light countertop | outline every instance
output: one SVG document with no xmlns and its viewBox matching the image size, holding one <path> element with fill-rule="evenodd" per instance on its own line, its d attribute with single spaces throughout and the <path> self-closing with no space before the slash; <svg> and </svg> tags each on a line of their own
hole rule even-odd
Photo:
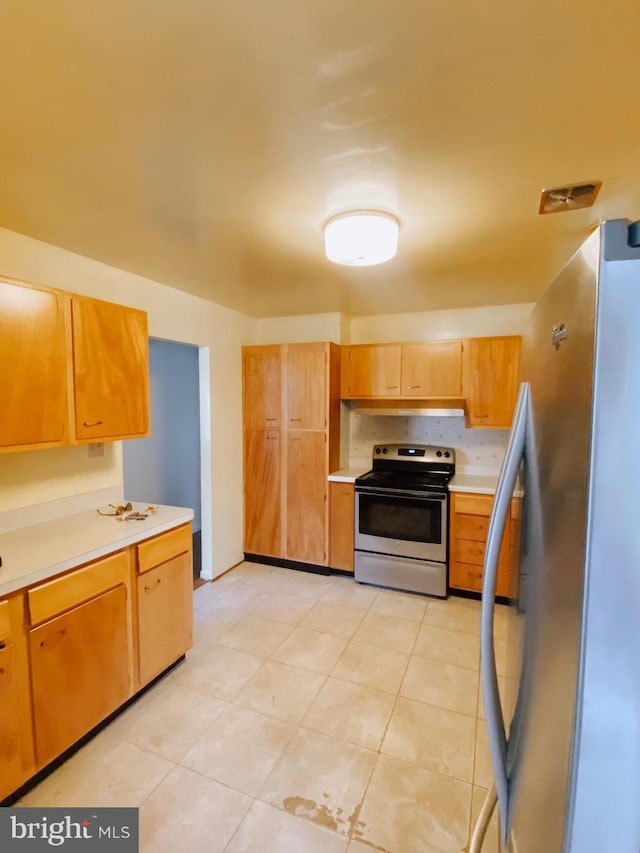
<svg viewBox="0 0 640 853">
<path fill-rule="evenodd" d="M 361 476 L 366 473 L 372 468 L 370 464 L 367 466 L 360 466 L 348 467 L 329 474 L 328 480 L 332 482 L 341 482 L 354 483 L 356 478 Z"/>
<path fill-rule="evenodd" d="M 191 521 L 194 514 L 192 509 L 159 505 L 154 513 L 150 513 L 147 519 L 140 521 L 123 521 L 121 517 L 101 516 L 94 510 L 87 510 L 42 523 L 10 531 L 0 536 L 0 555 L 2 562 L 0 569 L 0 596 L 40 581 Z M 146 511 L 148 504 L 134 502 L 133 509 L 142 512 Z"/>
<path fill-rule="evenodd" d="M 456 472 L 449 484 L 449 490 L 453 492 L 466 492 L 478 494 L 495 494 L 498 478 L 498 472 L 491 475 L 460 472 Z"/>
</svg>

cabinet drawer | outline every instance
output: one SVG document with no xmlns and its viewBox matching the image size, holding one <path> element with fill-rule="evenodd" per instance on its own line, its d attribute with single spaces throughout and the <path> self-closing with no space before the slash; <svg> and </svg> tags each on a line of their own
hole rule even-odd
<svg viewBox="0 0 640 853">
<path fill-rule="evenodd" d="M 10 625 L 9 608 L 9 601 L 2 601 L 0 604 L 0 640 L 5 640 L 9 636 L 11 627 Z"/>
<path fill-rule="evenodd" d="M 462 539 L 456 539 L 454 542 L 454 559 L 459 562 L 481 566 L 483 565 L 486 546 L 486 542 L 477 541 Z"/>
<path fill-rule="evenodd" d="M 29 624 L 33 626 L 45 621 L 124 582 L 128 573 L 128 559 L 126 551 L 121 551 L 61 577 L 32 588 L 27 592 L 29 617 Z"/>
<path fill-rule="evenodd" d="M 143 573 L 185 552 L 191 552 L 192 546 L 192 538 L 191 525 L 187 524 L 164 533 L 137 545 L 137 563 L 138 573 Z"/>
<path fill-rule="evenodd" d="M 454 502 L 455 512 L 490 517 L 494 499 L 493 495 L 472 495 L 468 494 L 454 493 Z"/>
<path fill-rule="evenodd" d="M 474 565 L 455 561 L 451 567 L 450 578 L 450 586 L 456 588 L 465 589 L 478 592 L 482 592 L 483 569 L 481 565 Z"/>
<path fill-rule="evenodd" d="M 460 539 L 486 542 L 489 523 L 489 518 L 481 515 L 470 515 L 456 514 L 455 519 L 455 536 Z"/>
</svg>

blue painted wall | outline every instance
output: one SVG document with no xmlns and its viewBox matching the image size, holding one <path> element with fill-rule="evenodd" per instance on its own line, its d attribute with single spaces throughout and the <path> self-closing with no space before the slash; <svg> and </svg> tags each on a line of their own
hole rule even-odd
<svg viewBox="0 0 640 853">
<path fill-rule="evenodd" d="M 194 512 L 193 530 L 201 530 L 199 373 L 197 347 L 162 340 L 150 339 L 151 436 L 146 439 L 123 441 L 124 493 L 126 500 L 165 504 L 192 508 Z"/>
</svg>

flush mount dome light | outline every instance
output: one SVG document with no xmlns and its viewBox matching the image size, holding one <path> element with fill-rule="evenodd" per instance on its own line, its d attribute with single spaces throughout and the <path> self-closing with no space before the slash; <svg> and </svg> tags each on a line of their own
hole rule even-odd
<svg viewBox="0 0 640 853">
<path fill-rule="evenodd" d="M 393 258 L 397 251 L 399 227 L 398 219 L 389 214 L 370 211 L 356 211 L 335 216 L 325 224 L 325 252 L 328 259 L 337 264 L 360 266 L 381 264 Z"/>
</svg>

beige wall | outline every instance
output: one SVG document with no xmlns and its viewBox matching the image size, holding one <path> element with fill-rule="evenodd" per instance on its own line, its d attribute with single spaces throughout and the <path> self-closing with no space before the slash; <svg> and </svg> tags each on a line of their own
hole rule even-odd
<svg viewBox="0 0 640 853">
<path fill-rule="evenodd" d="M 242 559 L 241 345 L 256 342 L 256 321 L 244 315 L 155 282 L 0 228 L 0 273 L 30 281 L 57 287 L 142 309 L 148 312 L 150 336 L 208 347 L 209 377 L 209 407 L 211 428 L 212 538 L 213 574 L 218 574 Z M 0 511 L 10 510 L 122 484 L 122 463 L 121 444 L 106 444 L 104 458 L 88 459 L 86 446 L 0 456 Z"/>
<path fill-rule="evenodd" d="M 342 338 L 345 321 L 343 316 L 339 312 L 322 314 L 287 317 L 262 318 L 257 321 L 257 343 L 262 344 L 299 343 L 321 341 L 332 341 L 339 344 L 345 342 Z"/>
<path fill-rule="evenodd" d="M 319 341 L 333 341 L 340 344 L 379 343 L 411 340 L 448 339 L 452 338 L 520 334 L 524 333 L 526 319 L 532 308 L 533 303 L 398 314 L 376 315 L 350 318 L 340 313 L 267 318 L 257 320 L 257 342 L 261 344 Z"/>
<path fill-rule="evenodd" d="M 520 304 L 423 312 L 403 314 L 368 316 L 352 318 L 350 328 L 350 343 L 380 343 L 413 340 L 446 339 L 453 338 L 524 334 L 526 319 L 534 304 Z"/>
</svg>

